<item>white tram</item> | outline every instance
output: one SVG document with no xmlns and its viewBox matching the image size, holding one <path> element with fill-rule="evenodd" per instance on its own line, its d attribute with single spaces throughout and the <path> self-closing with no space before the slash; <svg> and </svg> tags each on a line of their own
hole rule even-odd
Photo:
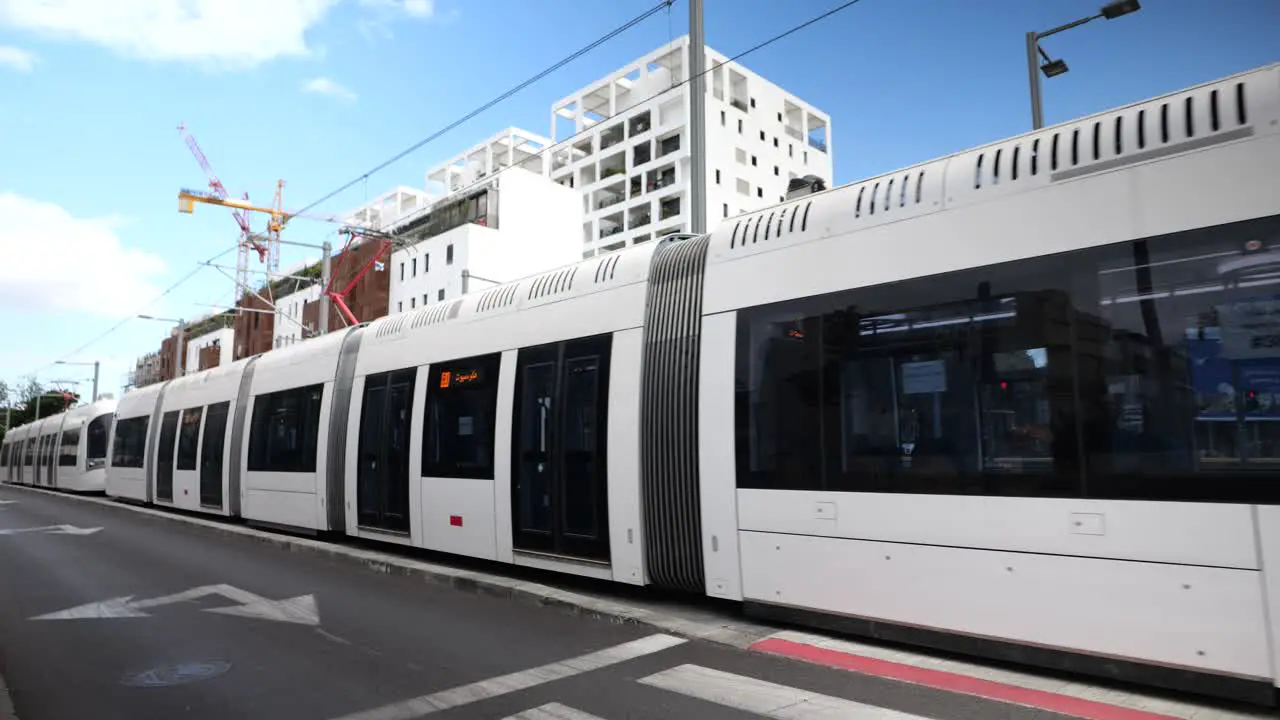
<svg viewBox="0 0 1280 720">
<path fill-rule="evenodd" d="M 115 399 L 104 399 L 45 417 L 14 429 L 8 433 L 0 447 L 0 479 L 10 483 L 49 487 L 78 492 L 102 492 L 105 488 L 108 441 L 116 405 Z"/>
<path fill-rule="evenodd" d="M 750 612 L 844 630 L 1098 673 L 1235 695 L 1272 690 L 1280 662 L 1280 572 L 1280 517 L 1280 69 L 1278 64 L 735 217 L 705 237 L 667 238 L 128 394 L 120 403 L 106 488 L 113 496 L 630 583 L 677 589 L 741 602 Z"/>
</svg>

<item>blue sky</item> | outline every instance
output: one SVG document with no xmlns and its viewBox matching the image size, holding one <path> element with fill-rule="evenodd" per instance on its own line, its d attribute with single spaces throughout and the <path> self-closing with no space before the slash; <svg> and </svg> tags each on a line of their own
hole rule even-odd
<svg viewBox="0 0 1280 720">
<path fill-rule="evenodd" d="M 149 300 L 205 259 L 233 246 L 238 231 L 228 212 L 202 205 L 192 216 L 176 212 L 179 187 L 204 188 L 204 177 L 175 128 L 186 121 L 229 190 L 268 203 L 277 178 L 286 179 L 285 204 L 292 209 L 308 204 L 640 12 L 658 0 L 145 0 L 0 0 L 0 318 L 0 379 L 16 381 L 38 369 L 40 379 L 88 377 L 82 369 L 48 367 L 54 359 L 103 360 L 103 391 L 116 391 L 134 356 L 155 349 L 169 327 L 144 319 L 127 322 L 74 357 L 67 355 L 134 313 L 193 318 L 233 298 L 231 279 L 208 268 L 156 303 Z M 1030 126 L 1023 35 L 1028 30 L 1042 30 L 1096 12 L 1100 0 L 863 0 L 847 10 L 743 59 L 744 64 L 831 114 L 836 182 L 847 182 L 1021 132 Z M 1280 60 L 1280 0 L 1144 0 L 1141 12 L 1113 21 L 1098 21 L 1045 40 L 1046 51 L 1069 61 L 1070 73 L 1044 82 L 1047 125 Z M 396 185 L 422 186 L 424 169 L 511 124 L 547 134 L 551 103 L 687 30 L 687 4 L 679 0 L 672 7 L 319 207 L 316 212 L 340 214 Z M 730 56 L 838 4 L 841 0 L 704 0 L 707 44 Z M 296 241 L 334 239 L 332 226 L 298 221 L 286 231 Z M 297 249 L 285 249 L 282 265 L 302 259 Z"/>
</svg>

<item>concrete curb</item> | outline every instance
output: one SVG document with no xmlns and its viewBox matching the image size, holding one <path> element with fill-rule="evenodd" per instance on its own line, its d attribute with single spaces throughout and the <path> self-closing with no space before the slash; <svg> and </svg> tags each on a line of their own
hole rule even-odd
<svg viewBox="0 0 1280 720">
<path fill-rule="evenodd" d="M 535 582 L 400 557 L 386 553 L 347 546 L 319 540 L 282 534 L 249 526 L 232 524 L 179 514 L 96 496 L 79 495 L 28 486 L 5 484 L 15 489 L 48 495 L 205 528 L 227 535 L 252 539 L 292 551 L 299 551 L 356 561 L 376 571 L 412 577 L 475 594 L 482 594 L 555 608 L 575 614 L 623 623 L 641 624 L 682 636 L 743 649 L 779 630 L 775 627 L 744 621 L 728 622 L 726 618 L 711 611 L 691 610 L 693 617 L 682 616 L 642 606 L 565 590 Z M 3 705 L 0 701 L 0 720 L 10 720 L 2 714 Z"/>
</svg>

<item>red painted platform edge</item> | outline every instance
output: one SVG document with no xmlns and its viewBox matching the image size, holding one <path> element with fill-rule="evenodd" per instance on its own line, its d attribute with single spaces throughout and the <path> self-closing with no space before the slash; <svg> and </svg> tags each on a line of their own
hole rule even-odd
<svg viewBox="0 0 1280 720">
<path fill-rule="evenodd" d="M 1047 710 L 1066 715 L 1093 720 L 1180 720 L 1175 717 L 1098 702 L 1061 694 L 1025 688 L 945 671 L 935 670 L 828 649 L 778 638 L 767 638 L 749 646 L 754 651 L 789 657 L 812 663 L 1000 701 Z"/>
</svg>

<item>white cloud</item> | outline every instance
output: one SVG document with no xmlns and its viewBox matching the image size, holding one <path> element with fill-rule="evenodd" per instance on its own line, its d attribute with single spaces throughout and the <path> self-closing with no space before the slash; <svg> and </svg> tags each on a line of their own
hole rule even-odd
<svg viewBox="0 0 1280 720">
<path fill-rule="evenodd" d="M 434 13 L 434 0 L 359 0 L 360 5 L 366 7 L 387 12 L 397 12 L 412 18 L 423 19 L 429 19 Z"/>
<path fill-rule="evenodd" d="M 310 55 L 305 33 L 322 21 L 336 0 L 0 0 L 0 25 L 93 43 L 128 56 L 151 60 L 207 63 L 219 67 L 248 68 L 279 57 Z M 424 0 L 403 0 L 408 4 L 418 5 Z"/>
<path fill-rule="evenodd" d="M 302 88 L 303 92 L 331 96 L 346 102 L 353 102 L 357 97 L 356 93 L 342 85 L 326 77 L 317 77 L 303 84 Z"/>
<path fill-rule="evenodd" d="M 115 218 L 77 218 L 58 205 L 4 192 L 0 192 L 0 268 L 0 306 L 26 312 L 64 312 L 75 311 L 114 317 L 150 302 L 160 291 L 150 280 L 165 269 L 164 261 L 150 253 L 124 247 L 114 232 L 121 222 Z"/>
<path fill-rule="evenodd" d="M 0 68 L 8 68 L 20 72 L 31 72 L 34 68 L 36 61 L 36 57 L 29 52 L 16 47 L 8 46 L 0 46 Z"/>
</svg>

